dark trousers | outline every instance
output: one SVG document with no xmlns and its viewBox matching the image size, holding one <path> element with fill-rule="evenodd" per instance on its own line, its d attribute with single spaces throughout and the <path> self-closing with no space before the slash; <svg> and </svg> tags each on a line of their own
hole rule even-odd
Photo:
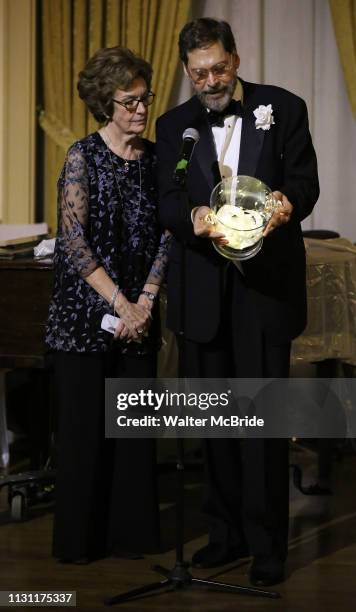
<svg viewBox="0 0 356 612">
<path fill-rule="evenodd" d="M 104 420 L 105 413 L 104 398 L 105 377 L 154 377 L 156 373 L 156 356 L 125 356 L 116 351 L 100 354 L 53 353 L 56 404 L 58 408 L 58 473 L 56 485 L 56 502 L 54 524 L 53 555 L 62 559 L 96 558 L 117 551 L 153 551 L 159 545 L 159 516 L 155 466 L 155 442 L 149 439 L 105 439 Z"/>
<path fill-rule="evenodd" d="M 218 542 L 225 548 L 247 545 L 252 556 L 265 556 L 284 561 L 287 555 L 289 499 L 288 464 L 288 439 L 206 439 L 203 444 L 206 472 L 206 494 L 203 509 L 211 516 L 210 541 Z M 180 353 L 184 358 L 181 369 L 187 377 L 208 378 L 236 377 L 240 378 L 287 377 L 289 373 L 290 343 L 276 345 L 266 334 L 253 294 L 247 289 L 239 272 L 232 268 L 228 273 L 223 315 L 220 330 L 214 341 L 204 344 L 185 340 L 185 347 L 179 339 Z"/>
</svg>

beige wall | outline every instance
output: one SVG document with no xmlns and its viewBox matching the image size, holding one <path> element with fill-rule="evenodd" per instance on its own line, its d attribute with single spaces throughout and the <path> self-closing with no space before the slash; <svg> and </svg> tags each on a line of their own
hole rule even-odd
<svg viewBox="0 0 356 612">
<path fill-rule="evenodd" d="M 36 33 L 35 0 L 0 0 L 0 163 L 0 221 L 7 223 L 24 223 L 34 221 L 35 135 L 35 39 Z"/>
</svg>

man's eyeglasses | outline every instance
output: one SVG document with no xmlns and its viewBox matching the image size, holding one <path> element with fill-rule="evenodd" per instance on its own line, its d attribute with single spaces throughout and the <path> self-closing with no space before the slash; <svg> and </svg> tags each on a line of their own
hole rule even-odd
<svg viewBox="0 0 356 612">
<path fill-rule="evenodd" d="M 141 97 L 132 98 L 125 101 L 121 101 L 114 98 L 111 100 L 122 106 L 129 112 L 136 112 L 137 109 L 140 102 L 142 102 L 145 107 L 149 106 L 153 103 L 155 94 L 151 91 Z"/>
<path fill-rule="evenodd" d="M 208 78 L 209 74 L 216 78 L 223 78 L 228 75 L 231 70 L 232 66 L 232 56 L 230 56 L 230 60 L 228 64 L 224 62 L 219 63 L 209 69 L 200 68 L 192 69 L 187 68 L 189 73 L 194 83 L 198 83 L 205 82 Z"/>
</svg>

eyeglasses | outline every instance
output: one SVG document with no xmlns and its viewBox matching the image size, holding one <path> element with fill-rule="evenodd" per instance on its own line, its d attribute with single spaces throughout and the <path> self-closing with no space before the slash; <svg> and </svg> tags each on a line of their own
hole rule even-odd
<svg viewBox="0 0 356 612">
<path fill-rule="evenodd" d="M 140 97 L 132 98 L 125 101 L 120 101 L 114 98 L 111 100 L 122 106 L 129 112 L 136 112 L 137 109 L 140 102 L 142 102 L 145 107 L 149 106 L 153 103 L 155 95 L 153 92 L 149 91 L 144 96 Z"/>
<path fill-rule="evenodd" d="M 200 68 L 192 69 L 187 69 L 194 83 L 200 83 L 206 81 L 210 73 L 214 78 L 223 78 L 228 75 L 232 67 L 232 56 L 230 56 L 230 60 L 228 64 L 224 62 L 219 63 L 209 69 Z"/>
</svg>

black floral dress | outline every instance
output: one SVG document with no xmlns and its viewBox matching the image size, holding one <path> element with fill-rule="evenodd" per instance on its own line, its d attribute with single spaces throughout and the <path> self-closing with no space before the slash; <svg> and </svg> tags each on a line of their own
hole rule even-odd
<svg viewBox="0 0 356 612">
<path fill-rule="evenodd" d="M 140 344 L 114 341 L 112 334 L 101 329 L 101 322 L 103 315 L 111 312 L 108 304 L 84 279 L 101 265 L 114 282 L 118 284 L 129 301 L 136 302 L 145 283 L 160 284 L 164 276 L 170 237 L 168 233 L 161 233 L 157 218 L 156 160 L 153 144 L 145 139 L 145 151 L 140 160 L 126 161 L 110 151 L 97 131 L 72 145 L 68 152 L 58 183 L 58 228 L 54 259 L 55 272 L 53 296 L 50 306 L 46 337 L 47 346 L 57 351 L 86 352 L 105 352 L 115 343 L 120 342 L 122 351 L 140 354 L 158 350 L 160 342 L 159 318 L 156 306 L 148 337 Z"/>
</svg>

